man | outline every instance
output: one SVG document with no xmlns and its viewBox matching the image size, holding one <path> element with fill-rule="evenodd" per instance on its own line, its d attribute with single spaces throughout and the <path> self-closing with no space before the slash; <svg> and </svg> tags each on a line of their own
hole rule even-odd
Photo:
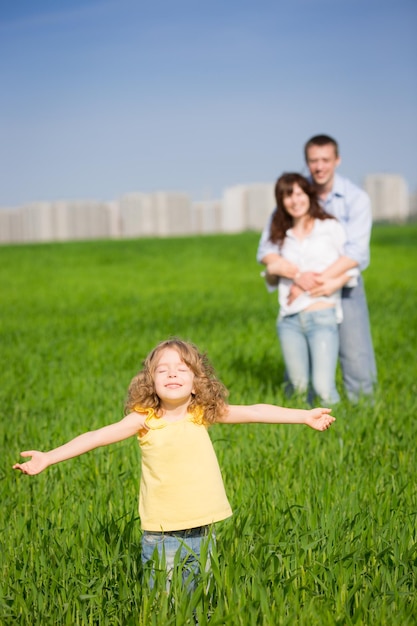
<svg viewBox="0 0 417 626">
<path fill-rule="evenodd" d="M 267 266 L 267 280 L 272 285 L 274 277 L 284 276 L 293 280 L 294 284 L 292 298 L 297 297 L 301 290 L 309 291 L 313 296 L 327 295 L 340 288 L 339 278 L 349 270 L 356 267 L 363 271 L 369 264 L 369 246 L 372 223 L 370 200 L 367 194 L 347 179 L 335 172 L 341 161 L 337 141 L 326 135 L 318 135 L 311 138 L 305 145 L 304 151 L 306 162 L 323 208 L 338 219 L 344 227 L 347 238 L 344 254 L 320 276 L 308 272 L 303 273 L 280 257 L 277 246 L 269 240 L 269 222 L 265 227 L 258 247 L 257 260 Z M 343 322 L 339 326 L 340 347 L 339 355 L 345 389 L 350 400 L 357 401 L 362 396 L 372 396 L 376 378 L 376 366 L 370 330 L 368 309 L 362 279 L 360 275 L 356 287 L 342 287 Z"/>
</svg>

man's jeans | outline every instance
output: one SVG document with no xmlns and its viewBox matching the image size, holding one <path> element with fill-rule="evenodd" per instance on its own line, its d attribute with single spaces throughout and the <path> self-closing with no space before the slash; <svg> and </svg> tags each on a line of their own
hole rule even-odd
<svg viewBox="0 0 417 626">
<path fill-rule="evenodd" d="M 297 314 L 286 316 L 278 320 L 277 328 L 287 372 L 290 381 L 295 390 L 299 392 L 307 392 L 310 381 L 315 392 L 324 404 L 337 403 L 340 399 L 335 382 L 337 360 L 339 345 L 339 339 L 335 308 L 332 307 L 313 311 L 303 311 Z"/>
<path fill-rule="evenodd" d="M 345 389 L 350 400 L 356 401 L 362 395 L 371 396 L 377 380 L 377 371 L 370 329 L 368 309 L 362 280 L 359 276 L 358 285 L 352 288 L 343 287 L 342 294 L 343 321 L 339 326 L 339 338 L 340 342 L 339 355 Z"/>
</svg>

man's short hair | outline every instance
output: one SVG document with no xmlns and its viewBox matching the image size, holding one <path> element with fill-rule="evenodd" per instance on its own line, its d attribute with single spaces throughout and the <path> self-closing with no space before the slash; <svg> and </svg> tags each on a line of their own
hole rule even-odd
<svg viewBox="0 0 417 626">
<path fill-rule="evenodd" d="M 304 147 L 304 153 L 306 162 L 307 160 L 307 155 L 308 149 L 312 146 L 324 146 L 330 144 L 334 146 L 336 157 L 339 157 L 339 149 L 337 141 L 328 135 L 321 134 L 311 137 L 306 143 Z"/>
</svg>

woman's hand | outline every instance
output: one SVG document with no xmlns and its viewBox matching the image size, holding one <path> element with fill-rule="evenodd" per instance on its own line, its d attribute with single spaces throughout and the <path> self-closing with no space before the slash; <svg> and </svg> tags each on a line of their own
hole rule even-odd
<svg viewBox="0 0 417 626">
<path fill-rule="evenodd" d="M 290 305 L 303 293 L 305 293 L 303 289 L 297 285 L 293 283 L 290 287 L 289 294 L 287 298 L 287 304 Z"/>
</svg>

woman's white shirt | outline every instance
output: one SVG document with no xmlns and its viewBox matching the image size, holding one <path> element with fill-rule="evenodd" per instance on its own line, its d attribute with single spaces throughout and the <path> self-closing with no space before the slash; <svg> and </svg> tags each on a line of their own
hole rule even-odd
<svg viewBox="0 0 417 626">
<path fill-rule="evenodd" d="M 336 219 L 327 219 L 323 220 L 315 219 L 313 227 L 310 233 L 301 240 L 294 235 L 293 228 L 287 231 L 283 244 L 279 248 L 279 254 L 297 266 L 300 272 L 314 272 L 321 273 L 343 255 L 343 249 L 346 239 L 344 229 Z M 288 298 L 293 280 L 281 277 L 279 281 L 278 293 L 279 307 L 279 317 L 298 313 L 306 309 L 314 302 L 323 301 L 334 304 L 336 308 L 337 322 L 341 322 L 343 318 L 341 303 L 341 289 L 331 295 L 313 298 L 305 291 L 290 304 L 288 304 Z M 348 271 L 353 277 L 349 283 L 351 287 L 355 281 L 359 271 Z"/>
</svg>

